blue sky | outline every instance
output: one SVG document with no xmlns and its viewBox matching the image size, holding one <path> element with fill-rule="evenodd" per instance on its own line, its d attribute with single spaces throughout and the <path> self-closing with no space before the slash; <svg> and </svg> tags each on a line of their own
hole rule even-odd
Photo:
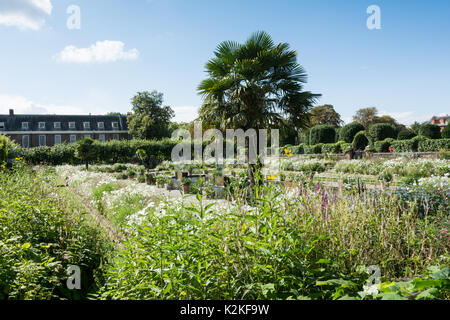
<svg viewBox="0 0 450 320">
<path fill-rule="evenodd" d="M 362 107 L 377 107 L 381 114 L 390 114 L 405 123 L 428 120 L 431 116 L 450 113 L 450 1 L 358 0 L 231 0 L 225 1 L 199 0 L 0 0 L 0 113 L 7 113 L 9 108 L 14 107 L 17 113 L 103 113 L 109 111 L 130 111 L 130 99 L 137 91 L 156 90 L 164 93 L 166 104 L 175 108 L 177 121 L 192 121 L 202 101 L 196 90 L 198 83 L 205 77 L 204 65 L 220 42 L 226 40 L 244 41 L 253 31 L 264 30 L 270 33 L 276 42 L 288 42 L 298 53 L 298 61 L 307 71 L 309 78 L 304 89 L 323 94 L 318 104 L 332 103 L 345 120 L 349 121 L 356 110 Z M 378 5 L 381 10 L 381 30 L 369 30 L 366 25 L 367 9 L 371 5 Z M 71 5 L 79 6 L 81 14 L 81 30 L 67 29 L 67 8 Z"/>
</svg>

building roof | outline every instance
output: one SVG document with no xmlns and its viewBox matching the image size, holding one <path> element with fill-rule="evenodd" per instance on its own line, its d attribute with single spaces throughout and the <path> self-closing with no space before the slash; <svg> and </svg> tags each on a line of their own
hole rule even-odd
<svg viewBox="0 0 450 320">
<path fill-rule="evenodd" d="M 450 119 L 450 115 L 445 115 L 447 116 L 433 116 L 431 120 L 439 120 L 443 119 L 447 121 L 449 121 Z"/>
<path fill-rule="evenodd" d="M 114 115 L 31 115 L 23 114 L 19 115 L 13 114 L 15 115 L 0 115 L 0 121 L 5 124 L 4 131 L 84 131 L 128 131 L 126 116 L 122 115 L 112 116 Z M 22 130 L 22 122 L 28 122 L 28 130 Z M 98 122 L 104 122 L 104 129 L 98 129 Z M 84 126 L 84 122 L 90 122 L 90 128 L 85 130 Z M 39 122 L 45 122 L 45 129 L 39 128 Z M 75 122 L 75 129 L 69 127 L 69 122 Z M 54 125 L 55 121 L 60 123 L 60 128 L 55 128 Z M 113 128 L 113 122 L 118 122 L 118 128 Z"/>
</svg>

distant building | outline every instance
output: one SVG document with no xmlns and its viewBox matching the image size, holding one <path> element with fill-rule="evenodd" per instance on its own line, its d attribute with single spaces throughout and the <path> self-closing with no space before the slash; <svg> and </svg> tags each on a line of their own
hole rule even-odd
<svg viewBox="0 0 450 320">
<path fill-rule="evenodd" d="M 65 142 L 72 143 L 87 137 L 101 141 L 129 139 L 126 120 L 126 116 L 119 115 L 115 116 L 93 115 L 15 115 L 14 110 L 10 109 L 9 115 L 0 115 L 0 134 L 4 134 L 8 136 L 18 144 L 25 148 L 41 146 L 51 146 Z"/>
<path fill-rule="evenodd" d="M 444 129 L 448 124 L 450 120 L 450 116 L 448 115 L 445 116 L 439 117 L 434 117 L 432 118 L 431 123 L 436 125 L 440 126 L 442 132 Z"/>
</svg>

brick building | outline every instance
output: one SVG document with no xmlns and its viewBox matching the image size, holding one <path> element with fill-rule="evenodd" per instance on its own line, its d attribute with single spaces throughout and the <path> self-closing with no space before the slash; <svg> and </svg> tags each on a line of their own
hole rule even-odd
<svg viewBox="0 0 450 320">
<path fill-rule="evenodd" d="M 65 142 L 72 143 L 87 137 L 101 141 L 118 140 L 129 139 L 126 117 L 121 115 L 116 116 L 102 115 L 18 115 L 14 114 L 14 110 L 10 109 L 8 115 L 0 115 L 0 134 L 4 134 L 8 136 L 18 144 L 24 147 L 51 146 Z"/>
<path fill-rule="evenodd" d="M 442 132 L 444 129 L 448 124 L 450 120 L 450 116 L 448 114 L 447 116 L 437 117 L 433 117 L 431 121 L 432 124 L 436 124 L 436 125 L 440 126 Z"/>
</svg>

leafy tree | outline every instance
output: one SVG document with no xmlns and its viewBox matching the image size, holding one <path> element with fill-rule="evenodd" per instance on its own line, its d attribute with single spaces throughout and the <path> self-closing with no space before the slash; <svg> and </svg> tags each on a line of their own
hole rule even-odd
<svg viewBox="0 0 450 320">
<path fill-rule="evenodd" d="M 424 136 L 430 139 L 440 139 L 441 137 L 441 132 L 440 127 L 434 124 L 429 123 L 425 123 L 420 127 L 419 131 L 419 135 Z"/>
<path fill-rule="evenodd" d="M 123 115 L 119 112 L 109 112 L 105 115 L 110 116 L 120 116 Z"/>
<path fill-rule="evenodd" d="M 420 123 L 416 121 L 416 122 L 413 123 L 410 127 L 410 128 L 417 136 L 419 133 L 419 132 L 421 125 Z"/>
<path fill-rule="evenodd" d="M 174 112 L 170 106 L 162 106 L 163 102 L 163 94 L 156 91 L 149 92 L 145 91 L 143 92 L 138 92 L 137 95 L 132 98 L 132 109 L 133 113 L 127 117 L 127 121 L 129 129 L 129 134 L 138 139 L 161 139 L 170 135 L 169 128 L 170 121 L 174 116 Z"/>
<path fill-rule="evenodd" d="M 411 130 L 403 130 L 401 131 L 400 131 L 397 137 L 398 140 L 409 140 L 413 138 L 418 135 L 413 131 Z"/>
<path fill-rule="evenodd" d="M 311 109 L 310 116 L 310 122 L 312 126 L 319 125 L 330 125 L 336 128 L 340 127 L 343 123 L 340 114 L 336 112 L 333 106 L 328 104 L 326 105 L 318 106 Z"/>
<path fill-rule="evenodd" d="M 358 122 L 354 122 L 347 125 L 346 125 L 339 130 L 339 140 L 344 141 L 347 143 L 352 143 L 355 136 L 358 132 L 363 131 L 365 130 L 364 126 Z"/>
<path fill-rule="evenodd" d="M 442 132 L 441 135 L 442 133 L 442 138 L 445 139 L 450 139 L 450 126 L 446 126 Z"/>
<path fill-rule="evenodd" d="M 90 138 L 85 138 L 77 142 L 75 149 L 75 157 L 84 161 L 86 166 L 86 171 L 88 170 L 89 162 L 89 161 L 94 160 L 96 159 L 97 155 L 97 148 L 95 144 L 94 145 L 94 140 Z"/>
<path fill-rule="evenodd" d="M 309 142 L 311 145 L 315 145 L 321 143 L 332 143 L 336 142 L 336 133 L 335 128 L 329 125 L 317 125 L 319 126 L 314 126 L 310 131 L 310 137 Z"/>
<path fill-rule="evenodd" d="M 199 111 L 201 119 L 207 122 L 215 122 L 219 128 L 263 129 L 278 128 L 285 125 L 289 125 L 297 130 L 308 125 L 308 112 L 320 95 L 303 90 L 303 85 L 306 81 L 306 72 L 297 62 L 297 52 L 290 49 L 287 43 L 275 44 L 270 35 L 264 32 L 256 32 L 243 44 L 232 41 L 222 42 L 215 51 L 215 57 L 208 61 L 206 65 L 206 71 L 209 77 L 201 82 L 198 87 L 198 91 L 204 97 L 204 102 Z M 254 185 L 254 177 L 255 165 L 249 165 L 250 183 Z"/>
<path fill-rule="evenodd" d="M 0 135 L 0 163 L 2 163 L 8 160 L 8 154 L 10 146 L 10 141 L 8 137 L 4 135 Z"/>
<path fill-rule="evenodd" d="M 370 126 L 368 131 L 368 135 L 371 137 L 373 142 L 380 141 L 382 141 L 388 138 L 396 139 L 398 134 L 397 131 L 396 127 L 392 124 L 386 123 L 377 123 Z"/>
<path fill-rule="evenodd" d="M 352 144 L 354 149 L 358 149 L 363 150 L 369 145 L 369 140 L 366 135 L 365 131 L 359 131 L 355 136 Z"/>
<path fill-rule="evenodd" d="M 370 108 L 363 108 L 358 110 L 353 118 L 354 121 L 359 123 L 361 124 L 367 129 L 370 125 L 378 122 L 378 118 L 377 113 L 378 115 L 378 110 L 374 107 Z"/>
</svg>

